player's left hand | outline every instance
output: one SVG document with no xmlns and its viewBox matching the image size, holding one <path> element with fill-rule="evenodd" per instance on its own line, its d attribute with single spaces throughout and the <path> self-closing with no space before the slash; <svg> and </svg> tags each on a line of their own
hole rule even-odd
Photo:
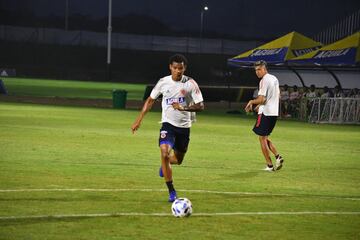
<svg viewBox="0 0 360 240">
<path fill-rule="evenodd" d="M 176 102 L 172 103 L 173 108 L 176 110 L 183 111 L 184 109 L 184 107 L 178 103 L 174 103 Z"/>
<path fill-rule="evenodd" d="M 247 112 L 251 112 L 252 110 L 252 104 L 253 106 L 251 99 L 247 104 L 245 108 L 246 113 Z"/>
</svg>

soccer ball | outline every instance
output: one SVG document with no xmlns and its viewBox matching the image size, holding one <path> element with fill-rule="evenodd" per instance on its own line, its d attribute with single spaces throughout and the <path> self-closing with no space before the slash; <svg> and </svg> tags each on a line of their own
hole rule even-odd
<svg viewBox="0 0 360 240">
<path fill-rule="evenodd" d="M 188 217 L 192 214 L 193 208 L 192 210 L 192 205 L 190 200 L 186 198 L 177 198 L 172 204 L 171 208 L 172 212 L 172 214 L 176 217 Z"/>
<path fill-rule="evenodd" d="M 172 204 L 171 208 L 172 212 L 172 214 L 176 217 L 188 217 L 192 214 L 193 208 L 192 210 L 192 205 L 190 200 L 186 198 L 177 198 Z"/>
</svg>

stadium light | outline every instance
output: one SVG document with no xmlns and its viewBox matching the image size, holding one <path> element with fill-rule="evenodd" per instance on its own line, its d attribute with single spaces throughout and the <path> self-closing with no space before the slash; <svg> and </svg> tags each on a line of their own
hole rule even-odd
<svg viewBox="0 0 360 240">
<path fill-rule="evenodd" d="M 203 29 L 204 17 L 204 13 L 209 10 L 208 6 L 205 5 L 201 10 L 200 28 L 200 52 L 202 52 L 202 41 Z"/>
<path fill-rule="evenodd" d="M 209 10 L 208 6 L 204 6 L 201 11 L 201 15 L 200 30 L 200 38 L 202 38 L 203 30 L 204 17 L 204 13 Z"/>
</svg>

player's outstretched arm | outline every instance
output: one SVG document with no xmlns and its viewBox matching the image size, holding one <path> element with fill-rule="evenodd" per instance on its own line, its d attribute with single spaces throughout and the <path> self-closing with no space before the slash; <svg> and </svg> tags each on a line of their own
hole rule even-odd
<svg viewBox="0 0 360 240">
<path fill-rule="evenodd" d="M 199 112 L 203 111 L 205 107 L 204 108 L 204 104 L 203 102 L 199 102 L 199 103 L 191 105 L 192 106 L 183 106 L 178 103 L 173 103 L 172 105 L 174 109 L 181 111 L 198 112 Z"/>
<path fill-rule="evenodd" d="M 142 109 L 140 113 L 135 121 L 131 127 L 132 133 L 134 134 L 140 127 L 142 121 L 145 115 L 152 107 L 155 101 L 155 99 L 153 99 L 150 97 L 148 97 L 144 104 Z"/>
</svg>

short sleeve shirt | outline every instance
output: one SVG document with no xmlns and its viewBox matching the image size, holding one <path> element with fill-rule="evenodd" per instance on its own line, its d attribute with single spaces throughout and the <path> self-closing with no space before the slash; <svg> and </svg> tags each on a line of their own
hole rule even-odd
<svg viewBox="0 0 360 240">
<path fill-rule="evenodd" d="M 278 79 L 273 75 L 272 75 L 268 73 L 264 75 L 259 84 L 259 91 L 258 95 L 263 95 L 266 99 L 266 101 L 263 106 L 262 104 L 259 108 L 258 114 L 263 114 L 267 116 L 278 116 L 279 110 L 279 106 L 280 92 Z"/>
<path fill-rule="evenodd" d="M 161 122 L 167 122 L 177 127 L 187 128 L 191 127 L 192 119 L 192 113 L 187 111 L 182 111 L 176 110 L 172 107 L 172 103 L 176 102 L 183 106 L 188 106 L 192 104 L 196 104 L 202 102 L 203 100 L 202 94 L 195 80 L 189 77 L 184 75 L 180 81 L 174 81 L 170 75 L 160 79 L 155 86 L 152 91 L 150 95 L 151 98 L 154 99 L 158 98 L 161 94 L 163 95 L 162 102 L 162 117 Z"/>
</svg>

